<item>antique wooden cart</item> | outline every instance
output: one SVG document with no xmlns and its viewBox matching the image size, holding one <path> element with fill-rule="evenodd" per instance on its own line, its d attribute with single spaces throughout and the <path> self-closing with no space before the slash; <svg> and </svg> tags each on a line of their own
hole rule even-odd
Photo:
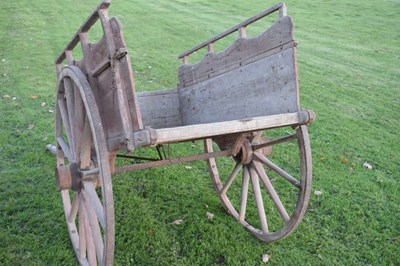
<svg viewBox="0 0 400 266">
<path fill-rule="evenodd" d="M 285 237 L 295 230 L 305 213 L 311 190 L 311 153 L 307 127 L 314 119 L 314 112 L 300 109 L 296 53 L 292 19 L 286 15 L 286 6 L 281 3 L 272 7 L 180 55 L 183 63 L 179 68 L 179 83 L 176 89 L 136 93 L 131 63 L 119 23 L 116 18 L 109 18 L 107 12 L 111 1 L 103 1 L 83 24 L 55 62 L 57 71 L 56 128 L 57 185 L 61 193 L 68 229 L 77 258 L 82 265 L 93 264 L 109 265 L 113 263 L 115 230 L 112 175 L 123 172 L 196 160 L 206 160 L 214 187 L 224 208 L 241 224 L 262 241 L 271 242 Z M 120 153 L 124 157 L 132 157 L 139 148 L 148 147 L 159 149 L 164 145 L 195 140 L 204 141 L 205 152 L 174 158 L 161 152 L 159 158 L 144 162 L 115 166 L 115 159 Z M 246 39 L 246 26 L 274 12 L 278 14 L 276 20 L 267 30 L 256 37 Z M 215 42 L 234 32 L 238 32 L 239 36 L 230 47 L 220 52 L 213 51 Z M 89 44 L 87 34 L 97 21 L 101 22 L 103 36 L 98 42 Z M 207 50 L 203 59 L 194 64 L 189 64 L 189 56 L 205 46 Z M 82 60 L 75 60 L 74 53 L 77 46 L 83 53 Z"/>
</svg>

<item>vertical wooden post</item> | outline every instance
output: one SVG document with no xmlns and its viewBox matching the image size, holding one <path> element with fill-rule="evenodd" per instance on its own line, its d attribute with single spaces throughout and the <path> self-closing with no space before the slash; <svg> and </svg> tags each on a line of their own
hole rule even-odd
<svg viewBox="0 0 400 266">
<path fill-rule="evenodd" d="M 238 31 L 240 39 L 241 38 L 246 38 L 246 27 L 244 26 L 245 27 L 240 27 Z"/>
<path fill-rule="evenodd" d="M 183 64 L 189 64 L 189 56 L 187 55 L 186 54 L 183 58 Z"/>
<path fill-rule="evenodd" d="M 279 10 L 279 16 L 280 18 L 287 15 L 287 7 L 285 3 L 282 3 L 282 5 L 280 9 Z"/>
<path fill-rule="evenodd" d="M 66 50 L 65 53 L 68 64 L 69 65 L 73 65 L 74 63 L 72 52 L 71 50 Z"/>
<path fill-rule="evenodd" d="M 210 43 L 207 45 L 207 49 L 209 53 L 214 53 L 215 49 L 214 48 L 214 43 L 212 43 L 214 42 Z"/>
</svg>

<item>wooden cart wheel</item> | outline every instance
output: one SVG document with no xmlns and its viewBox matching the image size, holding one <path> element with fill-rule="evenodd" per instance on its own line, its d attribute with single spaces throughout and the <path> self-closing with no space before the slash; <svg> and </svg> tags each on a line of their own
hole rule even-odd
<svg viewBox="0 0 400 266">
<path fill-rule="evenodd" d="M 311 149 L 306 126 L 298 126 L 293 134 L 287 136 L 287 130 L 277 129 L 279 134 L 284 134 L 284 137 L 276 137 L 270 141 L 256 134 L 249 135 L 243 139 L 240 149 L 236 156 L 227 158 L 208 159 L 210 173 L 214 186 L 225 209 L 247 229 L 262 241 L 271 242 L 284 238 L 294 231 L 301 221 L 305 213 L 310 195 L 312 176 Z M 211 139 L 206 139 L 205 144 L 206 152 L 213 152 L 213 143 Z M 265 142 L 269 142 L 267 149 Z"/>
<path fill-rule="evenodd" d="M 111 175 L 106 142 L 98 108 L 90 86 L 85 76 L 80 69 L 74 66 L 67 66 L 60 72 L 57 84 L 56 119 L 57 167 L 57 178 L 58 186 L 61 191 L 62 199 L 69 233 L 75 253 L 81 265 L 112 265 L 114 253 L 114 212 Z"/>
</svg>

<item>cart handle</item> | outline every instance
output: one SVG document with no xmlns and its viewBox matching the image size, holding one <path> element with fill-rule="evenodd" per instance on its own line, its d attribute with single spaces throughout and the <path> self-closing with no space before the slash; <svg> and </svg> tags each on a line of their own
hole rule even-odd
<svg viewBox="0 0 400 266">
<path fill-rule="evenodd" d="M 92 26 L 96 23 L 99 18 L 99 10 L 106 9 L 110 6 L 111 2 L 111 0 L 102 0 L 102 1 L 96 8 L 93 12 L 82 25 L 78 30 L 72 39 L 67 45 L 55 62 L 56 65 L 60 65 L 66 58 L 66 52 L 69 51 L 73 50 L 79 42 L 80 40 L 80 34 L 88 32 Z"/>
<path fill-rule="evenodd" d="M 213 46 L 213 43 L 238 30 L 241 36 L 245 35 L 245 27 L 253 23 L 266 16 L 279 10 L 279 17 L 287 16 L 287 9 L 285 3 L 279 3 L 267 9 L 256 15 L 229 29 L 217 35 L 206 41 L 195 46 L 183 53 L 179 55 L 179 59 L 183 59 L 184 63 L 187 64 L 189 55 L 206 46 Z"/>
</svg>

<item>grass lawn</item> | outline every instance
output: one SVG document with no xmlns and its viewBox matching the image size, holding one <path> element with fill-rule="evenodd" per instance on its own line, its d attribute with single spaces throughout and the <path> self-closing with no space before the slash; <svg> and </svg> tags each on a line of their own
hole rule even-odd
<svg viewBox="0 0 400 266">
<path fill-rule="evenodd" d="M 310 1 L 287 1 L 288 14 L 294 19 L 297 42 L 302 107 L 316 111 L 317 119 L 309 128 L 313 152 L 313 191 L 322 191 L 320 195 L 312 194 L 306 216 L 296 232 L 284 240 L 271 244 L 261 243 L 224 212 L 214 191 L 204 162 L 190 163 L 190 172 L 183 164 L 117 175 L 113 177 L 116 223 L 115 265 L 262 265 L 262 254 L 270 254 L 269 265 L 400 265 L 400 133 L 400 0 Z M 35 1 L 4 1 L 0 13 L 0 265 L 77 265 L 66 227 L 61 198 L 54 181 L 55 158 L 45 150 L 46 143 L 54 143 L 54 104 L 56 76 L 53 62 L 80 25 L 98 4 L 98 0 Z M 177 81 L 178 54 L 276 3 L 270 0 L 264 1 L 194 1 L 114 1 L 110 7 L 110 15 L 117 16 L 122 23 L 133 66 L 137 91 L 175 88 Z M 175 153 L 188 148 L 202 150 L 201 142 L 177 147 Z M 205 215 L 207 210 L 216 216 L 211 222 Z M 170 224 L 176 219 L 184 219 L 178 227 Z M 260 30 L 266 25 L 257 23 L 254 31 Z M 364 163 L 370 164 L 372 169 L 363 168 Z M 221 50 L 228 41 L 216 47 Z"/>
</svg>

